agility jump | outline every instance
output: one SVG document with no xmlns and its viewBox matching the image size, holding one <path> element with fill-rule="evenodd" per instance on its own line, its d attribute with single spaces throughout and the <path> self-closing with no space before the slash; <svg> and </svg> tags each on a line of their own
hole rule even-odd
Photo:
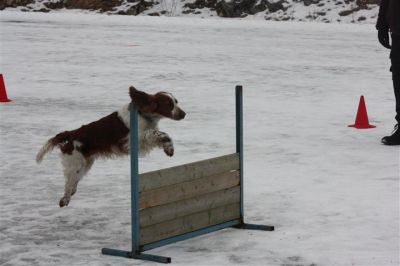
<svg viewBox="0 0 400 266">
<path fill-rule="evenodd" d="M 248 224 L 244 222 L 243 194 L 243 113 L 242 86 L 236 86 L 236 153 L 141 174 L 138 174 L 138 126 L 137 111 L 134 105 L 130 105 L 130 121 L 131 129 L 130 133 L 131 157 L 131 205 L 132 247 L 130 251 L 102 248 L 102 254 L 167 263 L 171 263 L 171 258 L 162 256 L 146 254 L 142 252 L 215 231 L 230 227 L 255 230 L 274 231 L 274 226 Z"/>
</svg>

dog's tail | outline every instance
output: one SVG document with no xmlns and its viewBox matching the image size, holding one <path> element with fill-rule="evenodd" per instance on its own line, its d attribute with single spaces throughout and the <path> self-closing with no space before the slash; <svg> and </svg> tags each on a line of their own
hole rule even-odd
<svg viewBox="0 0 400 266">
<path fill-rule="evenodd" d="M 48 140 L 39 151 L 36 157 L 36 161 L 37 163 L 41 163 L 45 155 L 50 152 L 55 148 L 53 147 L 59 146 L 64 143 L 65 143 L 69 140 L 70 134 L 70 132 L 69 131 L 65 131 L 56 135 L 56 136 Z"/>
</svg>

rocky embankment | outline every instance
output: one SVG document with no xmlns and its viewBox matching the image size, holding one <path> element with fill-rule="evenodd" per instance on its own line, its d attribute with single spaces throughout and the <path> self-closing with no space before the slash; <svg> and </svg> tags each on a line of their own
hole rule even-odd
<svg viewBox="0 0 400 266">
<path fill-rule="evenodd" d="M 285 20 L 308 21 L 336 22 L 371 23 L 376 20 L 377 13 L 380 0 L 339 0 L 335 1 L 331 0 L 2 0 L 0 3 L 0 10 L 10 9 L 30 12 L 47 12 L 65 10 L 81 10 L 111 14 L 128 15 L 147 15 L 158 16 L 162 15 L 175 16 L 194 16 L 209 17 L 215 16 L 232 18 L 259 17 L 268 20 Z"/>
</svg>

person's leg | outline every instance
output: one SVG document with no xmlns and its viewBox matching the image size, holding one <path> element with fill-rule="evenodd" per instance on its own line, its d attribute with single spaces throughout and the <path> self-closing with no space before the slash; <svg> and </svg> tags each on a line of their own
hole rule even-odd
<svg viewBox="0 0 400 266">
<path fill-rule="evenodd" d="M 396 103 L 396 119 L 399 125 L 400 123 L 400 35 L 392 35 L 392 48 L 390 58 L 391 56 L 391 61 L 392 67 L 391 67 L 393 83 L 395 97 Z"/>
<path fill-rule="evenodd" d="M 400 124 L 400 35 L 392 35 L 392 45 L 390 57 L 391 59 L 391 67 L 394 91 L 396 103 L 396 116 L 397 124 L 394 131 L 391 136 L 386 136 L 381 140 L 383 144 L 388 145 L 400 145 L 400 130 L 398 127 Z"/>
</svg>

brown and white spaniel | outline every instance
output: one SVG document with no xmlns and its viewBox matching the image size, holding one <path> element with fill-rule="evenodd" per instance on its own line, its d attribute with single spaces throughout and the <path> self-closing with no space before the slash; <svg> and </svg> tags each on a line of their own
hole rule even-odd
<svg viewBox="0 0 400 266">
<path fill-rule="evenodd" d="M 118 111 L 89 124 L 74 130 L 61 132 L 54 137 L 48 140 L 38 153 L 36 159 L 37 163 L 41 162 L 45 154 L 57 147 L 61 150 L 61 157 L 66 181 L 64 194 L 59 203 L 60 207 L 68 206 L 72 196 L 76 193 L 78 183 L 89 170 L 97 158 L 108 158 L 117 156 L 128 155 L 130 148 L 130 118 L 129 103 Z M 158 125 L 159 120 L 163 118 L 169 118 L 175 120 L 180 120 L 184 118 L 186 114 L 182 109 L 178 107 L 178 102 L 172 94 L 165 92 L 159 92 L 153 95 L 138 90 L 133 87 L 129 87 L 129 93 L 132 101 L 138 110 L 138 131 L 139 155 L 143 156 L 149 152 L 155 147 L 162 148 L 167 156 L 173 156 L 174 152 L 174 148 L 172 140 L 169 135 L 159 130 Z"/>
</svg>

